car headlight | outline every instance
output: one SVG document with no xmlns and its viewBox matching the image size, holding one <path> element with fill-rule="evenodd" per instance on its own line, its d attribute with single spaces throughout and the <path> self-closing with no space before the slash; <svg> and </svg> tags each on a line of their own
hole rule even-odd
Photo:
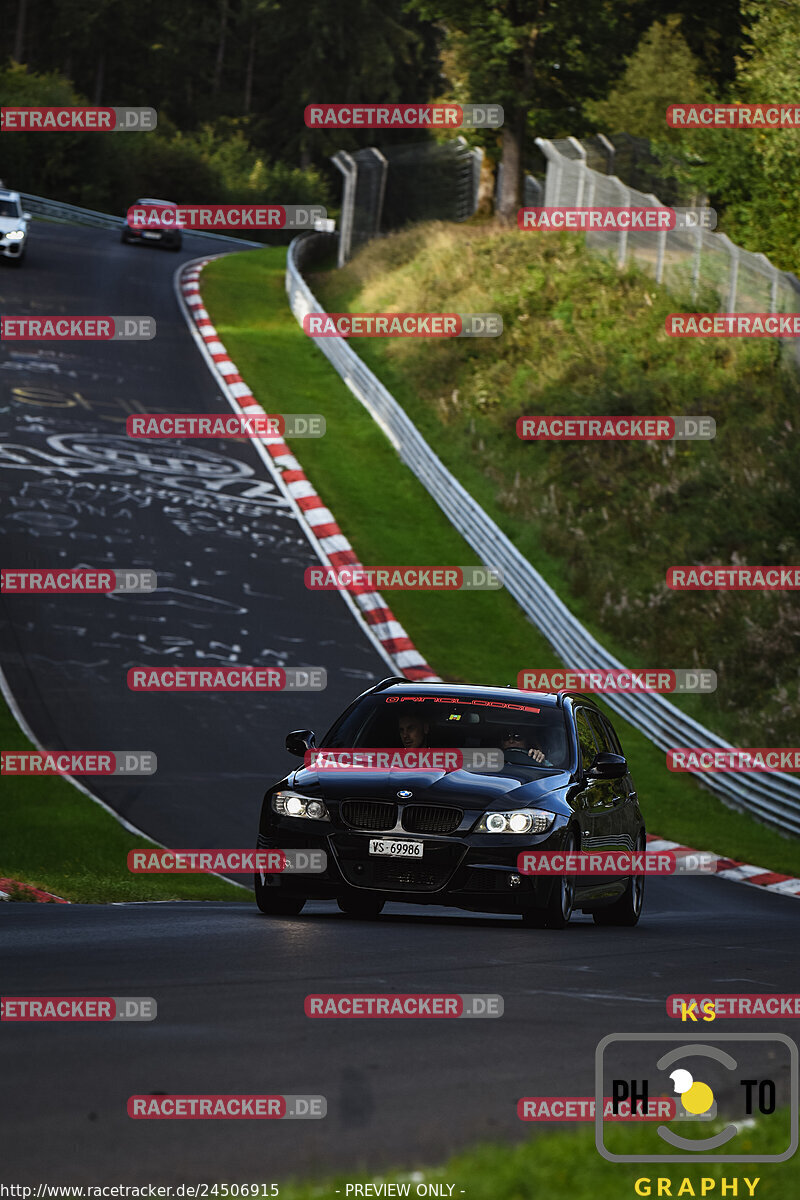
<svg viewBox="0 0 800 1200">
<path fill-rule="evenodd" d="M 274 811 L 285 816 L 318 820 L 330 821 L 330 817 L 325 804 L 320 800 L 305 796 L 290 790 L 280 790 L 273 795 L 271 804 Z"/>
<path fill-rule="evenodd" d="M 6 239 L 10 241 L 16 241 L 24 239 L 26 235 L 26 231 L 22 230 L 12 230 L 5 234 Z"/>
<path fill-rule="evenodd" d="M 476 826 L 475 832 L 511 834 L 525 834 L 532 833 L 539 834 L 547 831 L 554 822 L 555 813 L 537 809 L 518 809 L 507 812 L 494 811 L 485 813 Z"/>
</svg>

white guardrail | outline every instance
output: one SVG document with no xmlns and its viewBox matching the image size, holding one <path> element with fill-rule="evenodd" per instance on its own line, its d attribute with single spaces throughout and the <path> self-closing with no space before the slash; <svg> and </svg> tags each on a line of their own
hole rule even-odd
<svg viewBox="0 0 800 1200">
<path fill-rule="evenodd" d="M 121 229 L 125 217 L 100 212 L 22 192 L 20 196 L 23 204 L 23 209 L 34 217 L 39 216 L 54 222 L 84 225 L 98 228 Z M 201 230 L 182 230 L 185 235 L 210 239 L 243 247 L 260 248 L 265 244 Z"/>
<path fill-rule="evenodd" d="M 441 462 L 398 403 L 343 338 L 317 338 L 317 346 L 394 445 L 401 459 L 414 473 L 486 566 L 501 567 L 506 588 L 568 667 L 584 669 L 612 669 L 624 667 L 582 625 L 543 578 Z M 779 772 L 722 773 L 695 773 L 695 778 L 732 808 L 748 811 L 765 822 L 795 834 L 800 833 L 800 779 Z M 659 693 L 603 693 L 603 700 L 662 750 L 683 746 L 730 748 L 730 744 L 679 710 Z M 325 312 L 302 277 L 301 267 L 316 234 L 304 234 L 290 242 L 287 259 L 286 290 L 293 314 L 301 325 L 305 314 Z"/>
</svg>

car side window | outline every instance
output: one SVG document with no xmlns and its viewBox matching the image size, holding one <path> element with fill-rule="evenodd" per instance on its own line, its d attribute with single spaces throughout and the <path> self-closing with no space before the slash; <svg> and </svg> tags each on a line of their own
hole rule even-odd
<svg viewBox="0 0 800 1200">
<path fill-rule="evenodd" d="M 597 746 L 584 709 L 577 711 L 575 719 L 582 767 L 585 772 L 589 770 L 597 752 Z"/>
<path fill-rule="evenodd" d="M 607 717 L 604 714 L 601 718 L 602 723 L 606 731 L 611 751 L 618 754 L 623 754 L 622 747 L 616 732 Z"/>
<path fill-rule="evenodd" d="M 601 714 L 593 710 L 587 710 L 587 716 L 592 729 L 594 733 L 600 750 L 604 752 L 609 752 L 616 753 L 612 744 L 609 738 L 606 726 L 602 718 Z"/>
</svg>

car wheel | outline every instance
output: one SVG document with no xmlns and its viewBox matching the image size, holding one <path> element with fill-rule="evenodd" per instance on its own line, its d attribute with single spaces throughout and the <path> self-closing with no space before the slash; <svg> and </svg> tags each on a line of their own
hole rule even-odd
<svg viewBox="0 0 800 1200">
<path fill-rule="evenodd" d="M 22 266 L 25 256 L 24 252 L 16 257 L 9 259 L 15 268 L 19 268 Z"/>
<path fill-rule="evenodd" d="M 526 926 L 536 928 L 563 929 L 569 922 L 573 911 L 575 895 L 575 876 L 566 875 L 554 880 L 549 900 L 544 908 L 530 909 L 523 913 L 523 922 Z M 570 832 L 565 839 L 563 850 L 567 853 L 573 853 L 577 848 L 577 839 L 575 834 Z"/>
<path fill-rule="evenodd" d="M 260 911 L 266 915 L 279 916 L 295 916 L 301 912 L 306 902 L 304 897 L 297 897 L 284 894 L 280 888 L 272 887 L 266 887 L 263 883 L 259 872 L 254 875 L 256 903 Z"/>
<path fill-rule="evenodd" d="M 612 904 L 594 912 L 593 917 L 595 923 L 602 926 L 615 926 L 634 927 L 638 922 L 642 910 L 645 878 L 641 875 L 635 876 L 631 875 L 628 879 L 624 894 Z M 635 852 L 643 852 L 646 846 L 646 838 L 644 832 L 638 835 Z"/>
<path fill-rule="evenodd" d="M 368 920 L 377 918 L 380 914 L 384 907 L 384 901 L 376 897 L 365 895 L 348 895 L 338 898 L 337 903 L 341 912 L 350 917 L 357 919 Z"/>
</svg>

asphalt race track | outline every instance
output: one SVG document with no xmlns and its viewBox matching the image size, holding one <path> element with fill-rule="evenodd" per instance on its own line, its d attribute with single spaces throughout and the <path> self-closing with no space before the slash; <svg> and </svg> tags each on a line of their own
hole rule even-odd
<svg viewBox="0 0 800 1200">
<path fill-rule="evenodd" d="M 18 995 L 153 995 L 160 1006 L 155 1023 L 14 1026 L 2 1038 L 0 1153 L 8 1176 L 21 1183 L 263 1181 L 338 1169 L 420 1166 L 480 1140 L 526 1138 L 531 1130 L 515 1116 L 521 1095 L 591 1095 L 595 1045 L 609 1032 L 681 1033 L 682 1025 L 666 1017 L 665 998 L 674 992 L 800 992 L 797 900 L 714 878 L 648 879 L 643 920 L 634 930 L 600 928 L 580 916 L 563 932 L 527 929 L 518 921 L 391 904 L 377 922 L 348 920 L 332 905 L 314 904 L 297 919 L 263 919 L 252 904 L 0 905 L 1 990 Z M 153 446 L 130 448 L 123 421 L 130 411 L 226 411 L 178 310 L 170 281 L 179 256 L 120 245 L 114 234 L 38 224 L 24 269 L 0 271 L 3 312 L 155 315 L 160 333 L 153 343 L 1 346 L 0 479 L 5 565 L 136 566 L 155 568 L 169 599 L 2 597 L 0 655 L 17 703 L 40 741 L 49 746 L 152 749 L 159 758 L 156 778 L 97 784 L 101 797 L 146 833 L 172 846 L 252 846 L 263 781 L 285 773 L 284 731 L 303 724 L 322 729 L 349 698 L 388 670 L 336 593 L 307 593 L 301 570 L 316 560 L 248 442 L 182 443 L 179 471 Z M 322 665 L 330 673 L 327 692 L 295 696 L 137 695 L 126 690 L 125 673 L 130 665 L 232 661 L 248 665 Z M 506 1008 L 502 1020 L 309 1020 L 302 1009 L 308 992 L 500 992 Z M 130 1094 L 155 1093 L 322 1093 L 329 1115 L 321 1121 L 132 1121 L 125 1112 Z M 725 1033 L 778 1029 L 791 1035 L 791 1022 L 726 1020 Z M 208 248 L 187 236 L 185 258 Z M 786 1077 L 776 1071 L 780 1102 L 786 1100 Z"/>
<path fill-rule="evenodd" d="M 526 930 L 519 921 L 390 904 L 377 924 L 348 920 L 332 905 L 316 904 L 295 919 L 262 919 L 253 905 L 165 904 L 84 907 L 7 905 L 2 915 L 5 975 L 14 994 L 152 995 L 159 1001 L 158 1020 L 144 1024 L 16 1025 L 4 1053 L 3 1086 L 6 1097 L 3 1156 L 9 1176 L 24 1183 L 81 1181 L 124 1182 L 261 1181 L 337 1168 L 406 1166 L 442 1162 L 450 1151 L 489 1138 L 521 1139 L 531 1130 L 515 1116 L 521 1095 L 592 1095 L 595 1046 L 609 1032 L 660 1032 L 681 1035 L 682 1023 L 666 1018 L 666 995 L 696 989 L 726 992 L 800 991 L 800 967 L 773 949 L 794 944 L 797 934 L 796 901 L 725 881 L 698 878 L 649 881 L 645 915 L 636 930 L 606 930 L 579 916 L 565 931 Z M 311 1020 L 302 1007 L 308 992 L 362 992 L 492 992 L 504 995 L 505 1015 L 501 1020 Z M 318 1121 L 132 1121 L 125 1113 L 129 1095 L 153 1093 L 323 1094 L 328 1099 L 328 1117 Z M 725 1020 L 724 1032 L 749 1032 L 787 1023 Z"/>
<path fill-rule="evenodd" d="M 5 313 L 151 315 L 159 334 L 147 342 L 3 343 L 0 365 L 0 529 L 6 566 L 137 567 L 156 569 L 158 593 L 104 597 L 1 596 L 0 657 L 14 696 L 40 742 L 50 748 L 112 748 L 156 751 L 159 772 L 151 779 L 85 781 L 128 821 L 166 844 L 252 846 L 263 781 L 280 777 L 291 763 L 282 744 L 286 731 L 309 725 L 322 733 L 346 703 L 377 678 L 393 673 L 357 626 L 338 593 L 309 593 L 303 583 L 303 569 L 319 561 L 248 439 L 140 441 L 125 436 L 125 417 L 138 411 L 230 413 L 180 314 L 171 283 L 180 256 L 158 248 L 121 245 L 116 232 L 37 224 L 24 268 L 0 270 L 0 302 Z M 125 677 L 129 667 L 175 665 L 327 666 L 329 684 L 324 692 L 300 694 L 131 693 Z M 187 237 L 184 260 L 213 252 L 207 239 Z"/>
</svg>

